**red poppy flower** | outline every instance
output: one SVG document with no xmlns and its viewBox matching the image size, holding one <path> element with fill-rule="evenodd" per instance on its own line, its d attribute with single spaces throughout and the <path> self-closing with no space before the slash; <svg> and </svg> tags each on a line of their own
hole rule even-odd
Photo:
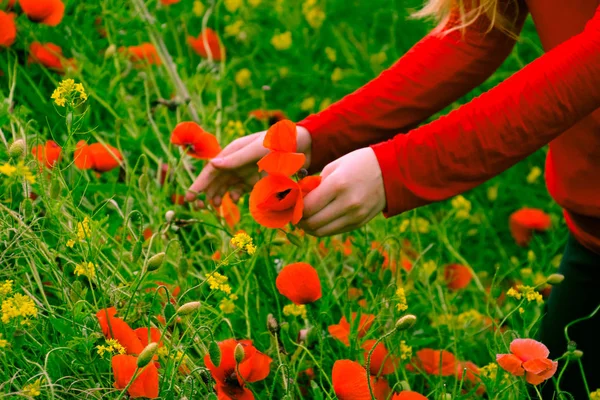
<svg viewBox="0 0 600 400">
<path fill-rule="evenodd" d="M 135 331 L 123 320 L 115 316 L 117 312 L 114 306 L 97 312 L 96 316 L 100 324 L 103 333 L 107 339 L 116 339 L 126 350 L 128 354 L 138 354 L 142 351 L 144 347 Z"/>
<path fill-rule="evenodd" d="M 394 395 L 391 400 L 428 400 L 426 397 L 416 392 L 410 391 L 403 391 L 398 394 L 394 394 Z"/>
<path fill-rule="evenodd" d="M 537 385 L 550 378 L 555 374 L 558 366 L 558 362 L 548 359 L 549 351 L 545 345 L 532 339 L 516 339 L 511 342 L 510 347 L 511 354 L 497 354 L 496 359 L 499 365 L 508 372 L 516 376 L 521 376 L 525 375 L 526 381 L 531 384 Z"/>
<path fill-rule="evenodd" d="M 531 239 L 534 231 L 547 231 L 551 226 L 551 221 L 550 216 L 543 211 L 538 209 L 528 208 L 523 208 L 511 214 L 509 221 L 509 225 L 511 233 L 516 242 L 520 246 L 527 246 Z"/>
<path fill-rule="evenodd" d="M 52 43 L 47 43 L 43 44 L 39 42 L 33 42 L 30 46 L 30 55 L 28 59 L 28 63 L 37 63 L 63 74 L 66 68 L 76 68 L 76 64 L 74 59 L 66 59 L 63 55 L 63 51 L 59 46 Z"/>
<path fill-rule="evenodd" d="M 64 14 L 65 6 L 61 0 L 20 0 L 19 2 L 22 10 L 31 21 L 40 23 L 51 26 L 56 26 L 61 22 Z"/>
<path fill-rule="evenodd" d="M 180 122 L 174 129 L 171 134 L 171 143 L 180 146 L 185 149 L 187 154 L 195 158 L 202 159 L 209 159 L 214 157 L 220 153 L 221 149 L 215 136 L 207 132 L 194 122 Z"/>
<path fill-rule="evenodd" d="M 159 391 L 159 381 L 158 370 L 154 363 L 150 363 L 140 371 L 135 379 L 128 389 L 128 392 L 131 398 L 157 398 Z M 137 358 L 130 355 L 117 355 L 112 357 L 112 367 L 115 380 L 114 387 L 117 389 L 124 389 L 132 379 L 137 368 Z"/>
<path fill-rule="evenodd" d="M 360 289 L 352 287 L 349 287 L 347 293 L 349 301 L 350 300 L 356 300 L 360 298 L 363 294 L 363 291 Z"/>
<path fill-rule="evenodd" d="M 50 169 L 53 168 L 54 164 L 60 159 L 62 149 L 55 141 L 49 140 L 43 145 L 38 145 L 32 148 L 32 154 L 40 163 L 44 163 L 45 166 Z"/>
<path fill-rule="evenodd" d="M 376 380 L 373 377 L 367 376 L 367 371 L 359 363 L 349 360 L 339 360 L 334 363 L 332 371 L 332 382 L 335 394 L 339 400 L 371 400 L 367 379 L 371 379 L 371 383 L 375 396 L 377 400 L 385 400 L 390 391 L 388 384 L 384 379 Z"/>
<path fill-rule="evenodd" d="M 270 174 L 288 176 L 295 174 L 304 165 L 306 158 L 304 154 L 300 153 L 296 153 L 297 149 L 296 126 L 292 121 L 287 120 L 283 120 L 270 127 L 266 134 L 263 142 L 263 146 L 272 151 L 258 161 L 259 172 L 264 171 Z"/>
<path fill-rule="evenodd" d="M 463 375 L 465 381 L 470 383 L 471 387 L 477 387 L 476 394 L 482 395 L 485 391 L 485 386 L 480 384 L 481 382 L 479 376 L 480 372 L 478 366 L 472 362 L 468 361 L 460 363 L 459 372 L 458 370 L 457 379 L 463 379 Z"/>
<path fill-rule="evenodd" d="M 87 169 L 91 169 L 97 172 L 107 172 L 120 166 L 123 158 L 119 150 L 107 144 L 95 143 L 88 145 L 82 140 L 77 143 L 75 152 L 74 153 L 74 161 L 76 167 L 83 170 Z"/>
<path fill-rule="evenodd" d="M 161 4 L 166 5 L 170 5 L 175 4 L 180 2 L 180 0 L 160 0 Z"/>
<path fill-rule="evenodd" d="M 14 42 L 16 38 L 16 26 L 14 20 L 14 13 L 7 13 L 1 10 L 0 11 L 0 47 L 10 47 Z"/>
<path fill-rule="evenodd" d="M 228 226 L 232 229 L 238 224 L 241 218 L 240 210 L 236 204 L 232 200 L 228 191 L 223 197 L 222 201 L 221 206 L 217 208 L 218 214 L 224 219 Z"/>
<path fill-rule="evenodd" d="M 259 351 L 253 346 L 251 340 L 244 340 L 238 341 L 234 339 L 229 339 L 219 343 L 218 345 L 221 351 L 221 361 L 218 367 L 214 365 L 207 353 L 204 360 L 206 366 L 210 371 L 213 378 L 216 382 L 216 389 L 219 399 L 243 400 L 254 399 L 253 394 L 245 386 L 246 382 L 256 382 L 264 379 L 270 374 L 270 366 L 272 359 Z M 236 371 L 236 362 L 234 356 L 235 347 L 240 343 L 244 349 L 244 358 L 239 364 Z"/>
<path fill-rule="evenodd" d="M 456 290 L 463 289 L 468 286 L 472 278 L 471 270 L 467 267 L 459 264 L 451 264 L 446 266 L 444 270 L 446 283 L 449 289 Z"/>
<path fill-rule="evenodd" d="M 276 286 L 280 293 L 296 304 L 306 304 L 314 302 L 322 297 L 321 284 L 316 269 L 307 263 L 300 262 L 285 266 L 277 277 L 276 282 Z"/>
<path fill-rule="evenodd" d="M 391 374 L 395 371 L 398 360 L 393 356 L 391 356 L 383 343 L 379 343 L 373 352 L 371 357 L 370 374 L 374 376 L 385 375 Z M 366 361 L 369 353 L 377 340 L 366 340 L 362 346 L 363 350 L 365 350 L 364 356 Z"/>
<path fill-rule="evenodd" d="M 163 64 L 158 53 L 155 47 L 152 43 L 143 43 L 136 46 L 131 46 L 124 48 L 119 49 L 120 52 L 125 52 L 129 57 L 132 62 L 139 65 L 146 63 L 149 65 L 155 65 L 159 66 Z"/>
<path fill-rule="evenodd" d="M 260 121 L 265 121 L 272 125 L 280 121 L 287 119 L 287 117 L 283 111 L 279 110 L 261 110 L 260 109 L 256 110 L 250 111 L 248 115 Z"/>
<path fill-rule="evenodd" d="M 340 320 L 339 324 L 331 325 L 328 328 L 329 333 L 334 337 L 339 340 L 347 346 L 349 346 L 349 337 L 351 330 L 351 325 L 348 321 L 344 315 Z M 375 320 L 375 316 L 371 314 L 361 314 L 360 320 L 358 322 L 358 329 L 357 334 L 358 338 L 361 338 L 366 335 L 366 334 Z M 353 324 L 356 319 L 357 313 L 353 312 L 351 316 Z"/>
<path fill-rule="evenodd" d="M 427 348 L 418 351 L 416 354 L 417 358 L 413 362 L 422 370 L 428 374 L 433 375 L 449 376 L 456 375 L 458 372 L 459 365 L 454 355 L 446 350 L 435 350 Z"/>
<path fill-rule="evenodd" d="M 217 62 L 221 61 L 225 56 L 225 48 L 221 46 L 220 40 L 215 31 L 207 27 L 198 37 L 188 36 L 188 43 L 197 54 L 204 58 L 208 58 L 208 51 L 210 51 L 213 60 Z"/>
</svg>

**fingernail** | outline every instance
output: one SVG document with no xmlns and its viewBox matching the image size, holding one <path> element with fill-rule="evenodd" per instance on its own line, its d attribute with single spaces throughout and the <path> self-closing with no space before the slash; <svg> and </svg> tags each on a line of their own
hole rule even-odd
<svg viewBox="0 0 600 400">
<path fill-rule="evenodd" d="M 222 165 L 224 161 L 224 158 L 215 158 L 211 160 L 211 163 L 215 165 Z"/>
</svg>

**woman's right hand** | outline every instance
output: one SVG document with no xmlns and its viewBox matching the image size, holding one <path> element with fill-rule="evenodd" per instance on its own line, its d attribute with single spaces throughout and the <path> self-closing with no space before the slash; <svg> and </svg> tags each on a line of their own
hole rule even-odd
<svg viewBox="0 0 600 400">
<path fill-rule="evenodd" d="M 186 193 L 186 201 L 193 201 L 199 193 L 206 193 L 206 201 L 211 201 L 216 207 L 220 206 L 222 198 L 226 192 L 230 192 L 231 199 L 236 203 L 245 192 L 249 192 L 260 177 L 256 163 L 270 151 L 262 145 L 266 131 L 261 131 L 235 140 L 228 145 L 213 159 L 208 162 Z M 297 126 L 297 151 L 306 155 L 306 162 L 304 166 L 306 169 L 310 163 L 311 138 L 309 132 L 301 126 Z"/>
</svg>

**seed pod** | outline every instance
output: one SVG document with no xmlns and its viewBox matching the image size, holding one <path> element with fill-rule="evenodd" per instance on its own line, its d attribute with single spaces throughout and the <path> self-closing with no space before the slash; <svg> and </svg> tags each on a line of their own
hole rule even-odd
<svg viewBox="0 0 600 400">
<path fill-rule="evenodd" d="M 235 348 L 234 353 L 234 358 L 237 364 L 239 364 L 244 361 L 245 355 L 245 351 L 243 345 L 240 343 L 238 343 Z"/>
<path fill-rule="evenodd" d="M 165 221 L 169 223 L 172 222 L 175 216 L 175 212 L 172 210 L 168 210 L 165 214 Z"/>
<path fill-rule="evenodd" d="M 156 343 L 149 343 L 142 351 L 139 355 L 137 361 L 137 366 L 138 368 L 142 368 L 149 364 L 152 360 L 158 349 L 158 344 Z"/>
<path fill-rule="evenodd" d="M 175 307 L 169 301 L 165 306 L 163 312 L 166 322 L 169 323 L 176 313 Z"/>
<path fill-rule="evenodd" d="M 579 359 L 583 356 L 583 352 L 580 350 L 575 350 L 569 354 L 570 358 L 575 360 L 578 359 Z"/>
<path fill-rule="evenodd" d="M 553 285 L 557 285 L 561 283 L 564 279 L 565 278 L 564 275 L 557 273 L 555 273 L 548 276 L 547 281 L 548 284 Z"/>
<path fill-rule="evenodd" d="M 60 195 L 61 190 L 62 188 L 61 183 L 59 179 L 53 179 L 51 183 L 50 190 L 50 197 L 53 199 L 57 199 Z"/>
<path fill-rule="evenodd" d="M 400 331 L 409 329 L 414 326 L 417 320 L 416 316 L 412 315 L 413 314 L 409 314 L 402 317 L 397 321 L 395 325 L 395 329 Z"/>
<path fill-rule="evenodd" d="M 290 232 L 289 231 L 286 235 L 287 239 L 293 244 L 298 247 L 302 247 L 303 245 L 303 241 L 296 235 Z"/>
<path fill-rule="evenodd" d="M 220 347 L 218 345 L 215 341 L 211 341 L 209 344 L 208 351 L 209 357 L 214 366 L 219 367 L 221 360 L 222 356 Z"/>
<path fill-rule="evenodd" d="M 109 58 L 113 56 L 117 52 L 117 48 L 115 44 L 112 44 L 106 49 L 105 54 L 105 58 Z"/>
<path fill-rule="evenodd" d="M 17 139 L 10 145 L 9 150 L 9 156 L 12 158 L 18 158 L 22 156 L 25 151 L 25 141 L 22 139 Z"/>
<path fill-rule="evenodd" d="M 148 271 L 154 271 L 160 268 L 161 267 L 165 257 L 165 252 L 160 252 L 151 257 L 148 261 L 147 266 Z"/>
<path fill-rule="evenodd" d="M 179 315 L 183 316 L 188 315 L 194 312 L 200 308 L 201 303 L 197 301 L 193 301 L 195 302 L 189 302 L 184 304 L 177 309 L 176 313 Z"/>
<path fill-rule="evenodd" d="M 131 254 L 131 259 L 133 263 L 137 262 L 137 259 L 138 261 L 140 257 L 142 252 L 142 242 L 141 240 L 137 242 L 133 246 Z"/>
<path fill-rule="evenodd" d="M 147 188 L 149 183 L 149 179 L 147 175 L 142 173 L 138 179 L 138 183 L 139 187 L 142 191 L 146 191 Z"/>
</svg>

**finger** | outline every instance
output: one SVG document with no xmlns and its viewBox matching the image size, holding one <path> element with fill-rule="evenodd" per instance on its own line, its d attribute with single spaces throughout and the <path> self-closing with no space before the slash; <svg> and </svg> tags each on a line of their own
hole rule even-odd
<svg viewBox="0 0 600 400">
<path fill-rule="evenodd" d="M 308 218 L 302 219 L 298 226 L 305 230 L 314 231 L 325 226 L 335 220 L 340 218 L 346 214 L 348 214 L 348 210 L 342 205 L 338 198 L 337 198 L 325 206 L 324 208 Z"/>
<path fill-rule="evenodd" d="M 238 150 L 247 145 L 261 136 L 265 132 L 259 132 L 257 133 L 251 134 L 235 140 L 226 146 L 215 158 L 217 158 L 228 155 Z"/>
<path fill-rule="evenodd" d="M 309 193 L 304 200 L 304 205 L 303 218 L 307 219 L 326 207 L 338 194 L 338 192 L 335 185 L 327 185 L 327 178 L 325 178 L 318 187 Z"/>
<path fill-rule="evenodd" d="M 250 143 L 249 143 L 236 151 L 222 157 L 218 157 L 211 160 L 210 164 L 216 168 L 229 170 L 238 168 L 248 164 L 252 164 L 258 161 L 263 156 L 269 152 L 263 145 L 261 140 L 256 139 Z"/>
<path fill-rule="evenodd" d="M 216 198 L 218 193 L 225 192 L 229 188 L 231 184 L 236 178 L 232 176 L 224 176 L 222 180 L 216 181 L 210 186 L 206 189 L 206 193 L 207 199 L 214 203 L 215 206 L 220 206 L 220 198 L 217 205 Z"/>
<path fill-rule="evenodd" d="M 214 203 L 220 205 L 224 196 L 232 187 L 236 185 L 240 182 L 238 178 L 234 178 L 229 181 L 229 183 L 218 188 L 215 192 L 214 197 Z"/>
<path fill-rule="evenodd" d="M 351 231 L 361 226 L 361 224 L 356 222 L 349 215 L 345 215 L 314 231 L 309 232 L 309 234 L 319 237 L 330 236 L 341 233 Z"/>
<path fill-rule="evenodd" d="M 193 201 L 199 193 L 203 191 L 217 178 L 220 173 L 220 171 L 212 166 L 209 162 L 203 169 L 196 179 L 190 187 L 187 192 L 185 198 L 188 201 Z"/>
</svg>

